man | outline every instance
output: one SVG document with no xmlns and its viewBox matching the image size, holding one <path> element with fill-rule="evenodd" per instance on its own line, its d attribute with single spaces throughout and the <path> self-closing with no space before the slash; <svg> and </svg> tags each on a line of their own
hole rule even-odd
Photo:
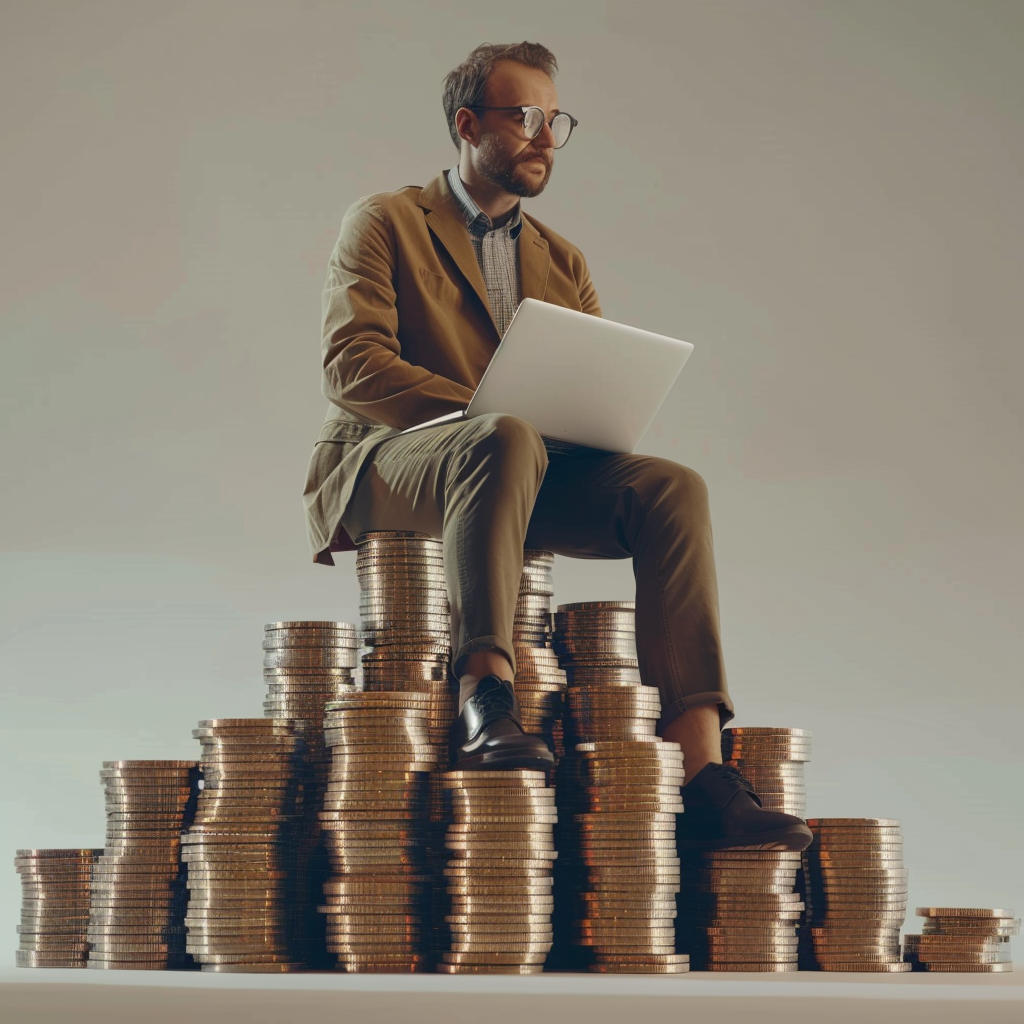
<svg viewBox="0 0 1024 1024">
<path fill-rule="evenodd" d="M 515 660 L 511 636 L 524 547 L 575 557 L 634 559 L 637 643 L 642 681 L 660 688 L 663 710 L 660 735 L 681 745 L 687 772 L 684 844 L 706 849 L 750 845 L 803 850 L 812 835 L 801 818 L 763 810 L 749 783 L 735 769 L 721 766 L 720 728 L 734 716 L 721 655 L 717 588 L 706 487 L 697 472 L 664 459 L 640 455 L 612 455 L 544 440 L 525 420 L 498 414 L 444 424 L 399 437 L 400 430 L 467 406 L 521 298 L 533 297 L 601 317 L 599 301 L 582 252 L 521 209 L 520 198 L 540 195 L 552 175 L 555 149 L 564 145 L 577 121 L 559 111 L 553 54 L 540 44 L 481 45 L 446 78 L 443 103 L 460 162 L 428 183 L 364 197 L 347 209 L 330 263 L 323 298 L 323 392 L 332 403 L 309 465 L 304 498 L 314 560 L 334 565 L 330 552 L 356 550 L 351 539 L 366 531 L 419 531 L 442 539 L 452 621 L 452 672 L 460 687 L 459 716 L 453 731 L 458 767 L 547 767 L 552 757 L 541 739 L 523 733 L 514 694 Z"/>
</svg>

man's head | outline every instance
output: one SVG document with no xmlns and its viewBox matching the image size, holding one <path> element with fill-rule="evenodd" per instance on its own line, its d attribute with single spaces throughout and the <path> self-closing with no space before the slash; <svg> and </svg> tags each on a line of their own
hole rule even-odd
<svg viewBox="0 0 1024 1024">
<path fill-rule="evenodd" d="M 550 121 L 558 111 L 558 98 L 553 79 L 557 66 L 554 55 L 540 44 L 524 42 L 518 44 L 500 45 L 484 44 L 476 48 L 461 65 L 448 74 L 444 82 L 443 104 L 451 136 L 460 153 L 460 166 L 467 161 L 478 175 L 511 194 L 531 198 L 542 192 L 550 177 L 553 164 L 555 142 L 550 124 L 545 123 L 535 137 L 529 138 L 524 129 L 522 112 L 518 110 L 476 110 L 477 106 L 504 107 L 538 106 L 543 111 L 545 122 Z"/>
</svg>

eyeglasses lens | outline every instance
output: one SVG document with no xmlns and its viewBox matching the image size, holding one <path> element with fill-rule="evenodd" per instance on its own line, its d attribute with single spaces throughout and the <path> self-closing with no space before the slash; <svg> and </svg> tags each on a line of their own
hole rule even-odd
<svg viewBox="0 0 1024 1024">
<path fill-rule="evenodd" d="M 554 117 L 551 124 L 555 148 L 560 148 L 567 140 L 572 128 L 572 122 L 569 114 L 561 113 Z M 527 110 L 524 121 L 524 128 L 528 137 L 532 139 L 541 131 L 544 121 L 544 115 L 540 108 L 534 107 Z"/>
</svg>

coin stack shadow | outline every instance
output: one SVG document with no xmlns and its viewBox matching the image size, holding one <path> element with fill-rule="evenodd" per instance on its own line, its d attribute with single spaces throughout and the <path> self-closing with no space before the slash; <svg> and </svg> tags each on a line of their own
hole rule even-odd
<svg viewBox="0 0 1024 1024">
<path fill-rule="evenodd" d="M 921 934 L 904 934 L 904 956 L 914 971 L 927 972 L 999 973 L 1013 971 L 1009 937 L 1020 934 L 1020 921 L 1011 909 L 917 907 L 915 915 L 926 919 Z"/>
<path fill-rule="evenodd" d="M 815 838 L 803 853 L 800 884 L 806 905 L 806 914 L 800 930 L 801 970 L 875 972 L 900 973 L 911 969 L 900 957 L 900 930 L 906 913 L 908 874 L 903 865 L 903 839 L 898 819 L 849 818 L 813 818 L 806 821 Z"/>
<path fill-rule="evenodd" d="M 555 894 L 558 967 L 603 972 L 686 973 L 690 957 L 675 951 L 675 901 L 679 886 L 679 861 L 675 844 L 677 814 L 682 810 L 680 791 L 683 775 L 680 745 L 664 742 L 655 734 L 661 710 L 658 689 L 641 684 L 635 644 L 634 602 L 597 601 L 559 605 L 554 616 L 553 646 L 567 677 L 566 754 L 556 771 L 560 816 Z"/>
<path fill-rule="evenodd" d="M 722 746 L 723 762 L 740 770 L 755 790 L 765 810 L 806 817 L 806 785 L 804 765 L 810 760 L 811 732 L 807 730 L 794 728 L 743 727 L 739 728 L 725 728 L 722 732 Z"/>
<path fill-rule="evenodd" d="M 291 950 L 297 928 L 296 901 L 292 870 L 296 857 L 295 823 L 299 820 L 299 795 L 302 775 L 303 739 L 292 720 L 265 718 L 203 720 L 192 733 L 202 744 L 203 784 L 193 825 L 182 838 L 182 856 L 188 866 L 189 901 L 186 919 L 188 950 L 206 973 L 280 973 L 302 969 Z"/>
<path fill-rule="evenodd" d="M 195 966 L 186 955 L 183 919 L 187 897 L 184 869 L 181 860 L 181 835 L 195 809 L 199 775 L 197 762 L 184 760 L 130 760 L 104 762 L 100 774 L 105 792 L 106 818 L 106 846 L 93 867 L 88 934 L 89 948 L 88 968 L 155 970 Z"/>
<path fill-rule="evenodd" d="M 325 703 L 347 692 L 354 692 L 359 643 L 358 630 L 353 623 L 330 621 L 294 621 L 267 623 L 264 628 L 264 678 L 268 688 L 263 710 L 266 717 L 293 721 L 304 742 L 303 774 L 301 792 L 301 817 L 296 826 L 296 857 L 292 867 L 295 896 L 296 931 L 293 937 L 292 954 L 311 968 L 327 968 L 332 963 L 325 950 L 324 919 L 316 910 L 330 871 L 319 818 L 330 765 L 330 754 L 325 745 L 323 728 Z"/>
<path fill-rule="evenodd" d="M 90 883 L 92 869 L 96 859 L 104 851 L 91 849 L 18 849 L 13 864 L 21 877 L 22 897 L 19 948 L 16 953 L 16 967 L 86 968 L 88 950 L 87 935 L 90 911 Z"/>
<path fill-rule="evenodd" d="M 448 801 L 450 818 L 445 841 L 450 857 L 444 870 L 449 912 L 446 917 L 450 938 L 437 967 L 440 973 L 541 973 L 552 944 L 552 864 L 557 856 L 552 830 L 557 819 L 555 795 L 543 771 L 471 771 L 448 771 L 440 781 Z"/>
<path fill-rule="evenodd" d="M 431 695 L 426 693 L 377 691 L 346 694 L 326 705 L 325 740 L 333 755 L 321 819 L 333 874 L 326 884 L 320 910 L 326 917 L 327 950 L 337 956 L 337 968 L 351 972 L 424 971 L 429 965 L 429 905 L 432 880 L 426 865 L 426 820 L 428 783 L 439 754 L 430 737 Z"/>
</svg>

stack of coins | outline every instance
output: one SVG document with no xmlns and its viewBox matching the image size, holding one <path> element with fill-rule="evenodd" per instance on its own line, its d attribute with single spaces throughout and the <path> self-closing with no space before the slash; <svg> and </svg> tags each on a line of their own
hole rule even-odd
<svg viewBox="0 0 1024 1024">
<path fill-rule="evenodd" d="M 616 685 L 573 685 L 567 690 L 569 738 L 573 744 L 614 740 L 646 740 L 655 738 L 656 730 L 661 713 L 660 693 L 655 687 L 621 682 Z"/>
<path fill-rule="evenodd" d="M 576 955 L 560 961 L 560 966 L 579 967 L 599 972 L 684 973 L 690 968 L 688 955 L 675 952 L 676 897 L 679 891 L 680 871 L 676 845 L 677 815 L 683 810 L 680 789 L 684 775 L 680 745 L 651 737 L 644 739 L 609 740 L 580 743 L 559 765 L 560 810 L 567 820 L 559 833 L 558 848 L 563 854 L 557 885 L 570 894 L 568 941 L 576 947 Z"/>
<path fill-rule="evenodd" d="M 441 783 L 450 801 L 450 820 L 445 841 L 450 857 L 444 872 L 447 881 L 449 945 L 441 953 L 440 973 L 540 973 L 552 944 L 552 865 L 557 856 L 552 829 L 557 819 L 554 791 L 547 784 L 545 771 L 453 771 L 444 775 Z"/>
<path fill-rule="evenodd" d="M 359 645 L 358 629 L 353 623 L 332 621 L 269 622 L 264 629 L 264 675 L 268 688 L 264 709 L 265 717 L 291 720 L 303 738 L 305 754 L 302 787 L 301 819 L 296 823 L 296 857 L 292 868 L 295 896 L 296 932 L 293 936 L 293 953 L 313 968 L 328 967 L 324 952 L 323 918 L 316 910 L 329 869 L 319 818 L 331 757 L 324 743 L 323 723 L 325 703 L 344 693 L 354 692 Z"/>
<path fill-rule="evenodd" d="M 321 818 L 333 874 L 326 884 L 320 910 L 326 917 L 327 950 L 337 957 L 337 968 L 348 971 L 419 971 L 429 967 L 429 907 L 431 883 L 426 864 L 427 804 L 430 772 L 437 763 L 437 749 L 430 739 L 431 696 L 422 692 L 375 692 L 349 693 L 326 705 L 325 739 L 333 757 Z"/>
<path fill-rule="evenodd" d="M 88 937 L 90 944 L 89 969 L 163 969 L 193 966 L 185 954 L 183 919 L 187 897 L 180 855 L 181 834 L 194 810 L 199 777 L 196 761 L 175 760 L 104 761 L 100 775 L 105 791 L 106 815 L 106 847 L 93 868 Z"/>
<path fill-rule="evenodd" d="M 917 907 L 915 913 L 926 920 L 921 934 L 904 934 L 904 956 L 915 971 L 989 973 L 1010 972 L 1013 968 L 1009 944 L 1011 936 L 1020 934 L 1020 919 L 1015 917 L 1013 909 Z"/>
<path fill-rule="evenodd" d="M 755 790 L 764 809 L 804 817 L 806 813 L 806 789 L 804 765 L 810 758 L 811 731 L 796 728 L 744 727 L 740 728 L 725 728 L 722 732 L 722 746 L 723 762 L 739 769 Z"/>
<path fill-rule="evenodd" d="M 204 782 L 193 824 L 183 839 L 183 859 L 188 865 L 187 949 L 206 972 L 281 972 L 299 969 L 303 964 L 290 949 L 295 941 L 297 906 L 291 871 L 296 855 L 295 823 L 298 819 L 304 742 L 294 723 L 287 719 L 205 719 L 192 734 L 201 741 Z"/>
<path fill-rule="evenodd" d="M 802 855 L 802 885 L 807 914 L 801 928 L 801 968 L 829 971 L 899 972 L 910 970 L 910 965 L 901 961 L 899 935 L 906 912 L 908 874 L 903 865 L 903 839 L 898 819 L 851 818 L 824 818 L 807 820 L 815 839 Z"/>
<path fill-rule="evenodd" d="M 17 929 L 20 936 L 19 948 L 16 953 L 16 966 L 21 967 L 85 967 L 87 960 L 87 931 L 90 909 L 90 877 L 95 860 L 104 851 L 91 849 L 19 849 L 13 864 L 21 877 L 22 891 L 21 922 Z"/>
<path fill-rule="evenodd" d="M 555 613 L 552 646 L 566 675 L 569 688 L 586 685 L 595 681 L 605 685 L 621 681 L 640 683 L 635 638 L 635 601 L 592 601 L 558 605 Z"/>
<path fill-rule="evenodd" d="M 748 849 L 728 849 L 709 852 L 685 851 L 681 854 L 682 878 L 678 901 L 677 946 L 690 952 L 692 965 L 699 970 L 777 972 L 798 970 L 798 947 L 797 928 L 804 906 L 794 888 L 801 861 L 800 852 Z"/>
</svg>

